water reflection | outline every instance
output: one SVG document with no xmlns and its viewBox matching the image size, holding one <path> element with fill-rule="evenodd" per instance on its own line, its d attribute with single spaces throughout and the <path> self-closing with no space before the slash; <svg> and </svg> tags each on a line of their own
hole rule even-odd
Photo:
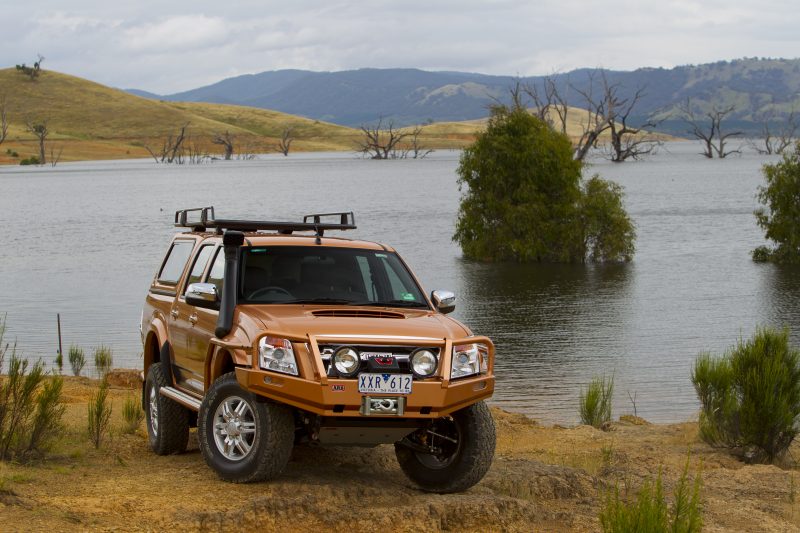
<svg viewBox="0 0 800 533">
<path fill-rule="evenodd" d="M 458 263 L 462 307 L 459 316 L 477 332 L 491 335 L 497 346 L 498 356 L 496 367 L 499 386 L 494 400 L 502 406 L 523 410 L 545 420 L 569 420 L 574 418 L 576 397 L 575 391 L 601 368 L 607 368 L 610 375 L 625 354 L 625 331 L 630 312 L 631 280 L 634 270 L 631 265 L 553 265 L 481 264 L 463 260 Z"/>
<path fill-rule="evenodd" d="M 782 265 L 766 264 L 760 266 L 762 273 L 762 289 L 760 293 L 761 315 L 765 317 L 765 322 L 778 327 L 789 327 L 792 342 L 796 345 L 800 345 L 800 308 L 798 304 L 800 300 L 800 265 Z"/>
</svg>

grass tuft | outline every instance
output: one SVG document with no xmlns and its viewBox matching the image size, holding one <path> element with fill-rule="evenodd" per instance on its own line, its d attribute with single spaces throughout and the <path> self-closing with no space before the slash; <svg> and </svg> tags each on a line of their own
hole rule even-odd
<svg viewBox="0 0 800 533">
<path fill-rule="evenodd" d="M 112 410 L 112 406 L 108 400 L 108 384 L 106 380 L 103 380 L 98 390 L 90 399 L 88 406 L 88 433 L 91 441 L 94 445 L 96 449 L 100 448 L 102 441 L 108 432 Z"/>
<path fill-rule="evenodd" d="M 74 344 L 70 346 L 68 354 L 68 359 L 74 376 L 79 376 L 86 362 L 85 355 L 83 349 L 78 346 Z"/>
<path fill-rule="evenodd" d="M 144 417 L 144 413 L 140 402 L 135 396 L 129 396 L 123 405 L 122 412 L 124 423 L 123 432 L 129 434 L 134 433 L 139 427 Z"/>
<path fill-rule="evenodd" d="M 105 345 L 101 345 L 95 348 L 94 354 L 95 368 L 101 380 L 105 380 L 108 373 L 111 369 L 113 365 L 113 356 L 111 348 Z"/>
<path fill-rule="evenodd" d="M 599 428 L 604 424 L 611 420 L 612 400 L 614 385 L 614 380 L 613 376 L 608 380 L 604 375 L 602 378 L 596 377 L 592 380 L 586 390 L 581 392 L 579 409 L 581 422 Z"/>
</svg>

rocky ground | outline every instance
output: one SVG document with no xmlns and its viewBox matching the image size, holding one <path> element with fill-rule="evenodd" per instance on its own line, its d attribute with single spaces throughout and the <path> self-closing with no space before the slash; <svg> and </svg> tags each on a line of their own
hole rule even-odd
<svg viewBox="0 0 800 533">
<path fill-rule="evenodd" d="M 698 440 L 696 423 L 653 425 L 632 417 L 613 423 L 607 432 L 584 426 L 570 428 L 544 427 L 521 415 L 494 410 L 498 436 L 497 456 L 487 478 L 464 494 L 433 495 L 417 491 L 399 471 L 391 445 L 370 449 L 297 447 L 284 474 L 271 483 L 236 485 L 219 481 L 203 461 L 193 435 L 188 453 L 160 458 L 149 451 L 143 425 L 134 435 L 120 432 L 123 400 L 136 393 L 135 380 L 120 372 L 112 380 L 113 432 L 98 451 L 85 437 L 86 402 L 98 383 L 87 378 L 68 378 L 64 388 L 67 401 L 66 432 L 46 459 L 28 464 L 0 464 L 0 531 L 162 531 L 166 530 L 229 531 L 237 530 L 292 531 L 594 531 L 600 529 L 598 515 L 610 490 L 619 487 L 622 494 L 632 494 L 645 480 L 652 479 L 661 471 L 666 493 L 670 496 L 689 456 L 691 473 L 703 476 L 702 501 L 705 531 L 800 531 L 800 509 L 796 500 L 796 464 L 791 459 L 781 466 L 746 465 L 723 451 L 714 450 Z"/>
</svg>

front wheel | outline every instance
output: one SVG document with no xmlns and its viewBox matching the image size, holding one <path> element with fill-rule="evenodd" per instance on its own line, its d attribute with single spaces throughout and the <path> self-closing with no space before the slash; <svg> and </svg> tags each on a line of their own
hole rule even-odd
<svg viewBox="0 0 800 533">
<path fill-rule="evenodd" d="M 485 403 L 481 401 L 454 413 L 450 416 L 434 420 L 426 427 L 419 430 L 394 446 L 400 467 L 408 478 L 426 491 L 441 493 L 461 492 L 473 486 L 483 478 L 491 465 L 493 459 L 496 439 L 494 423 L 489 410 Z"/>
<path fill-rule="evenodd" d="M 174 401 L 160 394 L 160 388 L 170 386 L 165 362 L 155 362 L 150 365 L 145 383 L 144 394 L 145 411 L 149 445 L 154 452 L 159 455 L 167 455 L 185 452 L 187 446 L 189 434 L 189 412 L 186 408 Z"/>
<path fill-rule="evenodd" d="M 198 417 L 198 439 L 200 449 L 207 464 L 225 481 L 244 483 L 270 479 L 280 474 L 288 462 L 294 441 L 294 419 L 291 410 L 285 406 L 260 400 L 257 396 L 241 388 L 234 373 L 228 373 L 216 380 L 208 391 L 201 405 Z"/>
</svg>

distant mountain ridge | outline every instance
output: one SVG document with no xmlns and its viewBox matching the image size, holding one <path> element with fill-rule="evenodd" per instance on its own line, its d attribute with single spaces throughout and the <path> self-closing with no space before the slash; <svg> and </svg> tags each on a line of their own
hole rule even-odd
<svg viewBox="0 0 800 533">
<path fill-rule="evenodd" d="M 128 90 L 137 95 L 171 101 L 207 102 L 244 105 L 269 109 L 352 127 L 374 122 L 380 117 L 400 125 L 469 120 L 486 117 L 491 103 L 508 100 L 509 88 L 518 78 L 459 72 L 433 72 L 416 69 L 385 69 L 366 68 L 337 72 L 318 72 L 299 70 L 280 70 L 229 78 L 208 86 L 160 97 L 144 91 Z M 635 121 L 654 116 L 665 119 L 660 130 L 681 135 L 686 126 L 671 115 L 688 97 L 699 107 L 736 105 L 736 111 L 730 118 L 728 126 L 753 131 L 758 129 L 762 114 L 772 110 L 778 120 L 789 113 L 794 105 L 800 111 L 800 59 L 762 59 L 752 58 L 670 68 L 642 68 L 632 71 L 604 71 L 609 83 L 619 83 L 622 96 L 631 94 L 639 87 L 645 87 L 645 94 L 636 110 Z M 578 92 L 568 88 L 587 89 L 592 75 L 597 76 L 596 69 L 579 69 L 553 76 L 571 106 L 581 107 L 582 101 Z M 542 85 L 543 76 L 519 78 L 524 83 Z"/>
</svg>

